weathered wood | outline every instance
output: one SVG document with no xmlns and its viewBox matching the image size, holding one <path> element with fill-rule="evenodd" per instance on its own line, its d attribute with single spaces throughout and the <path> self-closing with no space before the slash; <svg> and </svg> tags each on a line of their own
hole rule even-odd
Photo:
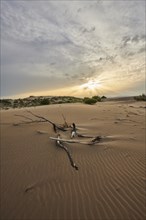
<svg viewBox="0 0 146 220">
<path fill-rule="evenodd" d="M 87 145 L 92 145 L 96 144 L 100 142 L 102 138 L 101 136 L 96 136 L 98 137 L 93 137 L 95 138 L 90 141 L 81 141 L 77 140 L 73 139 L 75 140 L 71 139 L 61 139 L 53 137 L 48 137 L 53 140 L 58 140 L 62 142 L 71 143 L 77 143 Z"/>
<path fill-rule="evenodd" d="M 56 145 L 66 151 L 67 154 L 71 164 L 71 166 L 77 170 L 78 170 L 78 168 L 74 162 L 72 157 L 67 147 L 63 145 L 62 140 L 60 137 L 60 135 L 58 135 L 58 137 L 56 139 Z"/>
<path fill-rule="evenodd" d="M 66 131 L 66 129 L 62 126 L 56 124 L 48 119 L 45 118 L 45 117 L 37 115 L 30 111 L 26 111 L 29 113 L 38 118 L 42 119 L 47 122 L 48 122 L 53 125 L 53 128 L 55 132 L 56 130 L 57 129 L 62 131 Z"/>
</svg>

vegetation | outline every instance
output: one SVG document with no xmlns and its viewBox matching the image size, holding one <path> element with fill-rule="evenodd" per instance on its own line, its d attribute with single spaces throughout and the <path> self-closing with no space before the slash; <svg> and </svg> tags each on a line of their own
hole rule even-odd
<svg viewBox="0 0 146 220">
<path fill-rule="evenodd" d="M 104 100 L 107 97 L 103 96 L 102 97 L 98 96 L 94 96 L 91 98 L 87 97 L 83 98 L 79 98 L 71 96 L 30 96 L 26 98 L 12 99 L 1 99 L 0 102 L 0 108 L 6 109 L 13 108 L 31 107 L 43 105 L 55 104 L 72 103 L 82 103 L 89 104 L 91 105 L 97 103 L 95 102 L 100 102 Z"/>
<path fill-rule="evenodd" d="M 28 107 L 44 105 L 54 104 L 71 103 L 83 102 L 83 100 L 82 98 L 78 98 L 69 96 L 29 96 L 31 97 L 20 99 L 1 99 L 0 102 L 0 108 L 6 109 L 13 108 L 17 108 Z"/>
<path fill-rule="evenodd" d="M 93 96 L 92 98 L 86 97 L 84 97 L 83 102 L 86 104 L 90 104 L 91 105 L 96 103 L 99 102 L 103 101 L 103 100 L 107 98 L 105 96 L 99 97 L 101 96 Z"/>
<path fill-rule="evenodd" d="M 146 101 L 146 95 L 145 94 L 141 94 L 143 95 L 136 96 L 133 98 L 137 101 Z"/>
<path fill-rule="evenodd" d="M 107 98 L 106 96 L 102 96 L 101 99 L 103 100 Z"/>
<path fill-rule="evenodd" d="M 92 105 L 96 103 L 98 101 L 94 98 L 84 97 L 83 101 L 85 104 L 89 104 Z"/>
<path fill-rule="evenodd" d="M 96 96 L 91 97 L 96 100 L 98 103 L 98 101 L 101 102 L 102 101 L 101 98 L 102 97 Z"/>
<path fill-rule="evenodd" d="M 0 103 L 2 104 L 0 105 L 7 106 L 11 106 L 11 100 L 9 99 L 2 99 Z"/>
<path fill-rule="evenodd" d="M 45 98 L 41 100 L 40 101 L 40 105 L 49 105 L 50 103 L 49 99 Z"/>
</svg>

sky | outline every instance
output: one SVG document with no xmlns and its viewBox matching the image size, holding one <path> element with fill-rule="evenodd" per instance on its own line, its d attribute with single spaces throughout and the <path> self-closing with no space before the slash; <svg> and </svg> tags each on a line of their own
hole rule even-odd
<svg viewBox="0 0 146 220">
<path fill-rule="evenodd" d="M 66 1 L 16 0 L 1 0 L 1 98 L 15 97 L 19 98 L 34 95 L 66 95 L 80 97 L 99 95 L 104 95 L 108 97 L 139 95 L 145 92 L 145 57 L 145 41 L 146 37 L 145 26 L 145 1 L 136 0 L 121 0 L 74 1 Z"/>
</svg>

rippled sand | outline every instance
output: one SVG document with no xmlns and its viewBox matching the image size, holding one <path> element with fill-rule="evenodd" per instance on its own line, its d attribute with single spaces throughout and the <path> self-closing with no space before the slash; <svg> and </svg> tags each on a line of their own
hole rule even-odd
<svg viewBox="0 0 146 220">
<path fill-rule="evenodd" d="M 20 117 L 16 117 L 15 114 L 21 114 L 33 117 L 28 114 L 25 109 L 1 111 L 1 219 L 6 220 L 66 220 L 93 220 L 122 220 L 144 220 L 146 216 L 146 209 L 145 205 L 146 197 L 146 192 L 145 187 L 146 181 L 145 170 L 146 172 L 145 161 L 145 107 L 144 102 L 108 102 L 98 103 L 93 106 L 81 104 L 67 104 L 30 108 L 32 112 L 45 117 L 56 123 L 63 123 L 62 112 L 68 123 L 75 123 L 79 129 L 80 134 L 96 136 L 100 134 L 103 138 L 101 143 L 95 145 L 71 144 L 65 144 L 71 153 L 73 160 L 79 168 L 78 172 L 71 166 L 69 160 L 65 151 L 60 148 L 56 147 L 55 141 L 49 139 L 49 137 L 56 137 L 51 125 L 45 122 L 39 123 L 22 124 L 18 126 L 13 125 L 25 119 Z M 63 138 L 70 139 L 70 130 L 61 134 Z M 84 139 L 79 138 L 88 142 L 88 138 Z"/>
</svg>

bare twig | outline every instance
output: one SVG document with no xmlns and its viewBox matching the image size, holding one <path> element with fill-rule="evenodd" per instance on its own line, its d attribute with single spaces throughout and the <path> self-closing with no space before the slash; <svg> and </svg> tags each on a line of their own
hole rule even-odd
<svg viewBox="0 0 146 220">
<path fill-rule="evenodd" d="M 27 112 L 36 117 L 44 120 L 44 121 L 48 122 L 53 125 L 53 128 L 56 133 L 56 129 L 63 130 L 61 131 L 65 131 L 67 130 L 63 127 L 59 125 L 57 125 L 53 122 L 49 120 L 44 117 L 37 115 L 30 111 L 27 111 Z"/>
<path fill-rule="evenodd" d="M 32 121 L 23 121 L 19 123 L 13 123 L 14 126 L 20 126 L 18 125 L 28 124 L 35 123 L 46 122 L 44 121 L 39 120 L 36 120 Z"/>
<path fill-rule="evenodd" d="M 39 120 L 34 120 L 31 118 L 27 116 L 21 115 L 16 114 L 15 116 L 20 117 L 27 119 L 27 121 L 24 121 L 20 123 L 16 123 L 13 125 L 28 124 L 38 122 L 49 122 L 52 126 L 53 124 L 53 129 L 56 134 L 57 130 L 57 129 L 63 131 L 67 131 L 68 129 L 63 126 L 55 124 L 55 123 L 48 119 L 42 116 L 36 114 L 28 110 L 27 109 L 27 113 L 28 113 L 34 116 L 35 117 L 41 119 Z"/>
<path fill-rule="evenodd" d="M 35 114 L 29 110 L 27 110 L 27 112 L 36 117 L 44 120 L 45 121 L 46 121 L 52 124 L 52 125 L 54 124 L 56 124 L 51 121 L 47 119 L 46 118 Z"/>
<path fill-rule="evenodd" d="M 80 137 L 90 138 L 94 138 L 94 136 L 86 135 L 84 135 L 77 133 L 77 136 Z"/>
<path fill-rule="evenodd" d="M 30 117 L 19 114 L 15 114 L 16 117 L 19 117 L 27 119 L 29 121 L 21 121 L 20 123 L 16 123 L 12 124 L 14 125 L 17 126 L 15 125 L 28 124 L 34 123 L 47 122 L 44 120 L 34 120 L 31 118 Z"/>
<path fill-rule="evenodd" d="M 62 116 L 64 121 L 64 126 L 68 128 L 69 127 L 65 117 L 62 112 Z"/>
<path fill-rule="evenodd" d="M 71 155 L 67 147 L 63 145 L 62 141 L 61 140 L 60 135 L 58 135 L 58 137 L 56 141 L 56 145 L 65 150 L 67 154 L 71 164 L 71 166 L 77 170 L 78 170 L 78 168 L 75 163 L 74 163 Z"/>
<path fill-rule="evenodd" d="M 31 121 L 34 121 L 32 119 L 28 117 L 23 115 L 15 114 L 15 116 L 22 117 Z"/>
</svg>

